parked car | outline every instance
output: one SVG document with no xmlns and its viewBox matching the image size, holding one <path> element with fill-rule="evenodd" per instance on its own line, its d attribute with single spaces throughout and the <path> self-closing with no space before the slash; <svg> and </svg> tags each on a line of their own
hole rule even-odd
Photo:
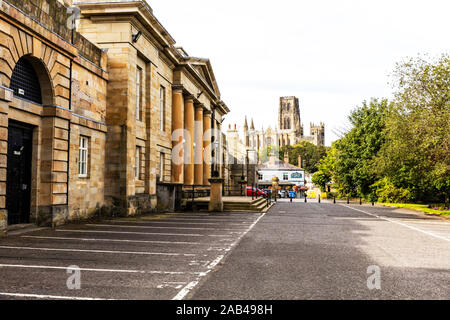
<svg viewBox="0 0 450 320">
<path fill-rule="evenodd" d="M 247 196 L 262 197 L 267 197 L 267 193 L 259 189 L 250 187 L 247 187 L 246 191 L 247 195 Z"/>
<path fill-rule="evenodd" d="M 279 190 L 278 193 L 281 199 L 282 198 L 287 198 L 288 192 L 285 190 Z"/>
</svg>

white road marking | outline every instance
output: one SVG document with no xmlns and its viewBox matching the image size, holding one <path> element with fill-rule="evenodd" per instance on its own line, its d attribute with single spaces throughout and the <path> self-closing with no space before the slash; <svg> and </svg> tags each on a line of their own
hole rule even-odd
<svg viewBox="0 0 450 320">
<path fill-rule="evenodd" d="M 167 217 L 169 220 L 181 218 L 179 219 L 204 219 L 215 220 L 213 219 L 220 220 L 241 220 L 251 221 L 253 217 L 243 216 L 231 216 L 223 215 L 219 216 L 203 215 L 181 215 L 177 216 Z"/>
<path fill-rule="evenodd" d="M 107 273 L 117 273 L 140 274 L 152 274 L 175 275 L 179 275 L 190 274 L 202 276 L 205 272 L 181 272 L 161 271 L 157 271 L 135 270 L 111 269 L 84 268 L 79 268 L 80 271 L 100 272 Z M 0 268 L 15 268 L 34 269 L 38 269 L 61 270 L 67 270 L 67 267 L 54 266 L 32 265 L 24 265 L 4 264 L 0 264 Z"/>
<path fill-rule="evenodd" d="M 423 230 L 419 228 L 411 226 L 407 224 L 402 223 L 386 217 L 384 217 L 374 214 L 358 209 L 354 208 L 351 207 L 346 205 L 340 204 L 340 205 L 356 211 L 358 211 L 377 218 L 383 220 L 396 224 L 403 226 L 412 230 L 414 230 L 435 238 L 450 242 L 450 239 L 446 237 L 440 236 L 428 231 Z"/>
<path fill-rule="evenodd" d="M 171 222 L 153 221 L 119 221 L 122 223 L 127 223 L 146 224 L 173 224 L 180 225 L 180 222 Z M 223 226 L 223 223 L 217 223 L 205 222 L 201 223 L 197 222 L 183 222 L 183 225 L 216 225 Z M 242 222 L 244 223 L 228 223 L 225 225 L 230 226 L 238 226 L 243 227 L 246 222 Z"/>
<path fill-rule="evenodd" d="M 212 262 L 208 266 L 208 270 L 198 277 L 196 281 L 191 282 L 182 289 L 172 300 L 183 300 L 199 283 L 201 278 L 204 277 L 214 269 L 224 258 L 227 255 L 225 254 L 219 256 Z M 252 223 L 247 230 L 238 237 L 238 239 L 231 244 L 226 248 L 226 251 L 231 251 L 232 248 L 237 245 L 246 234 L 251 231 L 254 227 L 267 213 L 266 211 Z M 228 239 L 222 239 L 222 241 L 226 241 Z"/>
<path fill-rule="evenodd" d="M 214 228 L 210 228 L 190 227 L 168 227 L 148 226 L 140 226 L 120 225 L 116 224 L 112 225 L 108 224 L 88 224 L 85 226 L 92 227 L 103 227 L 124 228 L 129 228 L 150 229 L 164 229 L 185 230 L 212 230 L 231 231 L 235 231 L 239 229 L 232 229 Z"/>
<path fill-rule="evenodd" d="M 110 300 L 113 301 L 117 301 L 117 299 L 104 299 L 98 298 L 80 297 L 62 296 L 46 295 L 28 294 L 12 293 L 8 293 L 0 292 L 1 297 L 2 296 L 6 296 L 24 298 L 48 299 L 55 300 L 69 300 L 100 301 L 106 301 Z"/>
<path fill-rule="evenodd" d="M 213 218 L 214 219 L 198 218 L 169 218 L 168 221 L 178 221 L 182 222 L 187 221 L 197 222 L 201 221 L 210 222 L 214 221 L 221 222 L 227 223 L 225 222 L 230 222 L 230 220 Z M 237 219 L 234 221 L 231 222 L 239 222 L 251 224 L 251 221 L 242 221 L 242 219 Z M 157 220 L 160 221 L 162 220 Z"/>
<path fill-rule="evenodd" d="M 205 267 L 209 265 L 210 261 L 190 261 L 188 265 L 191 266 L 200 266 Z"/>
<path fill-rule="evenodd" d="M 42 239 L 63 240 L 67 240 L 87 242 L 93 242 L 97 241 L 102 242 L 115 242 L 138 243 L 144 243 L 163 244 L 167 244 L 188 245 L 209 245 L 211 244 L 207 244 L 198 242 L 184 242 L 162 241 L 139 240 L 114 239 L 106 239 L 84 238 L 62 237 L 56 237 L 34 236 L 22 236 L 22 238 Z"/>
<path fill-rule="evenodd" d="M 419 221 L 411 219 L 407 219 L 409 220 L 403 220 L 411 223 L 416 224 L 433 225 L 445 227 L 450 227 L 450 223 L 442 221 L 434 221 L 436 220 L 430 221 Z"/>
<path fill-rule="evenodd" d="M 180 289 L 187 283 L 185 282 L 163 282 L 163 284 L 157 286 L 158 289 L 171 288 L 176 289 Z"/>
<path fill-rule="evenodd" d="M 185 296 L 198 285 L 199 281 L 198 279 L 197 281 L 195 281 L 191 282 L 182 289 L 172 300 L 180 300 L 184 299 Z"/>
<path fill-rule="evenodd" d="M 88 233 L 97 233 L 118 234 L 128 234 L 143 235 L 174 236 L 196 237 L 230 237 L 230 235 L 229 234 L 225 235 L 210 235 L 192 234 L 188 234 L 166 233 L 157 233 L 135 232 L 116 231 L 94 230 L 76 230 L 69 229 L 65 230 L 54 230 L 57 232 L 61 232 Z"/>
<path fill-rule="evenodd" d="M 54 230 L 57 232 L 64 232 L 85 233 L 97 233 L 118 234 L 126 234 L 145 235 L 149 235 L 170 236 L 180 236 L 199 237 L 203 237 L 206 235 L 194 234 L 184 234 L 164 233 L 155 233 L 135 232 L 115 231 L 94 230 L 71 230 L 67 229 L 69 230 Z"/>
<path fill-rule="evenodd" d="M 225 255 L 221 255 L 218 257 L 207 266 L 208 269 L 211 270 L 220 263 L 222 259 L 223 259 Z"/>
<path fill-rule="evenodd" d="M 190 254 L 168 253 L 147 252 L 125 251 L 119 251 L 97 250 L 73 249 L 48 248 L 26 247 L 0 246 L 0 249 L 28 250 L 43 251 L 49 251 L 72 252 L 94 253 L 115 254 L 119 254 L 142 255 L 146 255 L 169 256 L 179 256 L 192 257 L 197 255 L 195 254 Z"/>
</svg>

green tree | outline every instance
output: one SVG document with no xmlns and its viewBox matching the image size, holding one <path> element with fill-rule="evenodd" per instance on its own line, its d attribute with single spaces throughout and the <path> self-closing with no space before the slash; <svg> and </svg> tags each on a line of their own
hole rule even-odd
<svg viewBox="0 0 450 320">
<path fill-rule="evenodd" d="M 336 143 L 333 143 L 331 148 L 328 151 L 326 156 L 320 162 L 318 167 L 318 171 L 314 174 L 312 178 L 312 182 L 316 185 L 320 187 L 323 192 L 326 192 L 326 186 L 334 181 L 336 167 L 335 169 L 337 150 L 335 146 Z"/>
<path fill-rule="evenodd" d="M 334 144 L 334 149 L 336 147 L 333 179 L 337 184 L 339 192 L 343 196 L 362 196 L 369 198 L 373 191 L 372 185 L 377 181 L 379 177 L 376 170 L 374 170 L 374 160 L 384 143 L 384 137 L 383 132 L 385 125 L 388 106 L 388 101 L 385 99 L 381 100 L 373 99 L 369 103 L 363 102 L 362 106 L 354 110 L 349 117 L 352 128 L 345 136 Z"/>
<path fill-rule="evenodd" d="M 328 149 L 324 146 L 317 146 L 307 141 L 302 141 L 298 144 L 293 146 L 284 146 L 280 148 L 279 156 L 280 160 L 284 160 L 284 154 L 287 152 L 289 155 L 290 163 L 293 165 L 303 167 L 307 173 L 314 173 L 318 171 L 318 167 L 321 159 L 325 157 Z M 303 164 L 299 164 L 298 161 L 299 156 L 301 156 Z"/>
<path fill-rule="evenodd" d="M 263 148 L 262 148 L 259 153 L 259 160 L 263 163 L 268 162 L 271 156 L 273 155 L 276 157 L 278 156 L 279 152 L 279 151 L 278 147 L 272 146 L 267 146 Z"/>
<path fill-rule="evenodd" d="M 386 142 L 381 151 L 377 164 L 381 172 L 390 178 L 391 182 L 397 187 L 410 190 L 412 199 L 416 201 L 434 201 L 444 199 L 448 206 L 450 194 L 450 60 L 448 55 L 444 54 L 435 61 L 428 61 L 422 58 L 411 59 L 406 62 L 398 64 L 393 75 L 396 91 L 394 103 L 390 109 L 385 131 L 386 135 Z"/>
</svg>

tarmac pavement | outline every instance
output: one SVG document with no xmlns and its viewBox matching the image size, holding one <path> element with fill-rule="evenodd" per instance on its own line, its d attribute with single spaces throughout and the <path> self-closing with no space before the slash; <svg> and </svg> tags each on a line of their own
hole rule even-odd
<svg viewBox="0 0 450 320">
<path fill-rule="evenodd" d="M 226 300 L 247 299 L 253 300 L 354 299 L 450 299 L 450 221 L 443 219 L 391 208 L 353 205 L 281 200 L 265 214 L 255 213 L 188 213 L 109 220 L 94 223 L 72 224 L 55 229 L 38 229 L 31 232 L 20 231 L 0 241 L 0 299 L 51 299 L 84 300 L 107 299 L 178 300 L 187 299 Z"/>
<path fill-rule="evenodd" d="M 208 275 L 204 282 L 188 297 L 192 299 L 247 299 L 254 300 L 352 299 L 450 299 L 450 221 L 390 208 L 326 203 L 312 203 L 279 201 L 242 240 L 238 247 L 227 257 L 217 271 Z"/>
</svg>

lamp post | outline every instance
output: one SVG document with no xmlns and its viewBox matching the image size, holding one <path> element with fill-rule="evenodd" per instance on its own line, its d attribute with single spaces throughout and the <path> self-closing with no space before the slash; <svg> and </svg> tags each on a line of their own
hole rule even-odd
<svg viewBox="0 0 450 320">
<path fill-rule="evenodd" d="M 219 142 L 218 141 L 214 141 L 212 144 L 213 146 L 212 151 L 213 155 L 212 160 L 213 162 L 211 168 L 211 177 L 219 177 L 220 175 L 217 169 L 216 164 L 217 161 L 216 160 L 217 150 L 219 146 Z"/>
</svg>

